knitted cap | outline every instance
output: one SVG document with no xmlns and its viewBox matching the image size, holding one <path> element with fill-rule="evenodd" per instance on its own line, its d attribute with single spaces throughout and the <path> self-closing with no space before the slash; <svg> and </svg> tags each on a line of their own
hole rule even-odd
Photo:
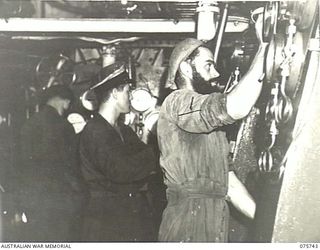
<svg viewBox="0 0 320 250">
<path fill-rule="evenodd" d="M 177 89 L 177 87 L 175 83 L 175 78 L 181 62 L 185 60 L 196 49 L 204 44 L 203 42 L 194 38 L 187 38 L 176 45 L 171 54 L 169 62 L 169 68 L 168 75 L 165 87 L 173 89 Z"/>
</svg>

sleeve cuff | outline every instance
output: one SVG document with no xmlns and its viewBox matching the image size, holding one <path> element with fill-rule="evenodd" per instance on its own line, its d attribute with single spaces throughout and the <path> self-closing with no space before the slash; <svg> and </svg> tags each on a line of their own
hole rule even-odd
<svg viewBox="0 0 320 250">
<path fill-rule="evenodd" d="M 217 93 L 213 93 L 213 94 L 208 95 L 207 99 L 204 102 L 201 108 L 201 111 L 205 117 L 206 115 L 208 119 L 208 121 L 212 126 L 213 127 L 225 125 L 234 123 L 236 121 L 227 113 L 226 104 L 226 94 Z"/>
</svg>

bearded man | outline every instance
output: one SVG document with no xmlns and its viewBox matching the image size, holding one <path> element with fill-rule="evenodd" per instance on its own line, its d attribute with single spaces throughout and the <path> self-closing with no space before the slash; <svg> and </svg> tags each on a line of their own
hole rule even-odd
<svg viewBox="0 0 320 250">
<path fill-rule="evenodd" d="M 260 42 L 260 46 L 250 69 L 237 86 L 228 94 L 219 93 L 215 79 L 219 76 L 211 51 L 201 41 L 191 38 L 182 41 L 174 48 L 169 63 L 167 86 L 177 90 L 173 91 L 165 100 L 161 108 L 158 123 L 158 140 L 160 152 L 160 164 L 164 171 L 168 204 L 163 214 L 159 235 L 159 241 L 208 242 L 227 242 L 229 213 L 227 200 L 233 203 L 235 207 L 252 219 L 255 213 L 255 202 L 231 169 L 228 168 L 228 158 L 229 148 L 225 133 L 221 130 L 222 126 L 232 123 L 246 116 L 254 105 L 261 92 L 264 56 L 267 44 L 261 42 L 262 19 L 260 15 L 256 23 L 257 36 Z"/>
</svg>

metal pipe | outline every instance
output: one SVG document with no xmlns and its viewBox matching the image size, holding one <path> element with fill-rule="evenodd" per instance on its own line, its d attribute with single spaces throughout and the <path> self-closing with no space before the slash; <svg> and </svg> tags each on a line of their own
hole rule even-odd
<svg viewBox="0 0 320 250">
<path fill-rule="evenodd" d="M 214 61 L 217 62 L 218 57 L 222 41 L 223 33 L 224 33 L 227 21 L 228 13 L 229 3 L 225 4 L 221 21 L 219 24 L 218 35 L 215 49 L 214 54 Z"/>
<path fill-rule="evenodd" d="M 107 33 L 105 32 L 126 33 L 191 33 L 195 31 L 195 22 L 192 20 L 180 20 L 178 23 L 171 20 L 163 19 L 92 19 L 56 18 L 10 18 L 8 19 L 0 19 L 0 31 L 15 32 L 73 32 L 71 33 L 80 32 L 100 32 Z"/>
<path fill-rule="evenodd" d="M 128 56 L 128 71 L 129 79 L 132 80 L 133 78 L 133 73 L 132 70 L 133 72 L 132 65 L 133 64 L 132 57 L 130 56 Z"/>
<path fill-rule="evenodd" d="M 215 37 L 217 24 L 215 16 L 220 12 L 220 10 L 216 1 L 208 0 L 201 0 L 203 1 L 199 1 L 199 6 L 195 9 L 198 13 L 197 24 L 197 39 L 207 41 L 211 40 Z"/>
<path fill-rule="evenodd" d="M 116 59 L 116 49 L 115 47 L 111 45 L 112 46 L 103 46 L 102 51 L 102 66 L 105 67 L 114 63 Z"/>
<path fill-rule="evenodd" d="M 80 18 L 76 19 L 72 18 L 11 18 L 7 19 L 0 19 L 0 32 L 24 32 L 24 34 L 28 32 L 42 32 L 49 33 L 56 32 L 83 33 L 143 33 L 194 33 L 196 30 L 196 24 L 194 20 L 181 20 L 178 22 L 173 22 L 172 20 L 164 19 L 98 19 Z M 231 16 L 227 17 L 229 21 L 226 26 L 225 32 L 242 32 L 249 28 L 249 19 L 240 17 Z M 47 40 L 48 36 L 41 36 L 41 40 Z M 94 40 L 94 38 L 87 38 L 87 40 Z M 31 36 L 30 39 L 34 39 Z"/>
</svg>

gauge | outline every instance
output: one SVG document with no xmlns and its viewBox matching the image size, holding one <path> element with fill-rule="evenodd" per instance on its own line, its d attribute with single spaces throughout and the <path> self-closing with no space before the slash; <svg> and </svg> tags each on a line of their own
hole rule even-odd
<svg viewBox="0 0 320 250">
<path fill-rule="evenodd" d="M 143 88 L 138 88 L 134 90 L 133 90 L 131 94 L 132 95 L 131 104 L 132 108 L 137 111 L 139 112 L 143 112 L 147 110 L 152 107 L 155 103 L 154 104 L 154 99 L 151 94 L 147 89 Z"/>
<path fill-rule="evenodd" d="M 86 122 L 84 118 L 81 114 L 77 113 L 70 113 L 67 118 L 68 122 L 70 122 L 73 126 L 76 134 L 80 133 L 83 129 L 86 124 Z"/>
</svg>

